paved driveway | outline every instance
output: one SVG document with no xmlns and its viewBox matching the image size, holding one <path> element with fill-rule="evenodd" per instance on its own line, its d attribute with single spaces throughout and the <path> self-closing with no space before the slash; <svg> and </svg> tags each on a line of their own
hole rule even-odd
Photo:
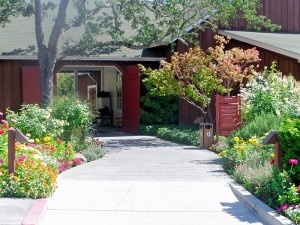
<svg viewBox="0 0 300 225">
<path fill-rule="evenodd" d="M 253 213 L 240 202 L 232 192 L 226 180 L 227 176 L 223 171 L 219 163 L 218 157 L 214 153 L 189 146 L 179 145 L 151 137 L 135 136 L 125 136 L 121 137 L 106 137 L 101 139 L 105 142 L 107 153 L 104 158 L 72 169 L 63 173 L 59 177 L 59 188 L 48 202 L 48 208 L 42 225 L 83 225 L 211 225 L 240 225 L 244 224 L 259 225 L 263 224 Z"/>
</svg>

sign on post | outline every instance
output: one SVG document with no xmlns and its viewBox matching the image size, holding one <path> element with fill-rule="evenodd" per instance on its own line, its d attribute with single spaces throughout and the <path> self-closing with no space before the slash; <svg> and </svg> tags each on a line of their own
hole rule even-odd
<svg viewBox="0 0 300 225">
<path fill-rule="evenodd" d="M 236 96 L 222 96 L 216 95 L 216 132 L 217 140 L 219 136 L 230 136 L 232 131 L 237 129 L 241 127 L 242 118 L 241 117 L 241 101 L 240 97 Z"/>
</svg>

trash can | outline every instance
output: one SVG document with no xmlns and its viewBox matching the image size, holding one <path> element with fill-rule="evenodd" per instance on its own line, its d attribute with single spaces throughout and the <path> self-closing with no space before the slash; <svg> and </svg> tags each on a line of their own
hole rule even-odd
<svg viewBox="0 0 300 225">
<path fill-rule="evenodd" d="M 200 131 L 200 148 L 207 149 L 209 149 L 213 141 L 213 124 L 211 123 L 200 123 L 199 127 Z"/>
</svg>

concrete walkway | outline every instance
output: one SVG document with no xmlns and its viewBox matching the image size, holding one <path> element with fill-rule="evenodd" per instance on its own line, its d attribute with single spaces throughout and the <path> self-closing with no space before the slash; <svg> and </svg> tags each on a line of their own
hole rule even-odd
<svg viewBox="0 0 300 225">
<path fill-rule="evenodd" d="M 105 137 L 101 138 L 104 142 L 107 153 L 104 158 L 69 170 L 61 174 L 58 181 L 59 187 L 53 196 L 48 201 L 48 207 L 42 225 L 157 225 L 241 225 L 245 224 L 258 225 L 263 224 L 256 215 L 237 199 L 231 190 L 227 181 L 228 177 L 221 168 L 218 158 L 214 153 L 189 146 L 179 145 L 151 137 L 137 136 L 124 136 L 122 137 Z"/>
</svg>

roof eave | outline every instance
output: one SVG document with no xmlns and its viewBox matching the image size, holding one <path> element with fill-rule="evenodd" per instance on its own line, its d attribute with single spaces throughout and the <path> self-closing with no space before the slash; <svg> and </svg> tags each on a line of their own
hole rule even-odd
<svg viewBox="0 0 300 225">
<path fill-rule="evenodd" d="M 290 57 L 290 58 L 297 59 L 299 62 L 300 60 L 300 54 L 295 53 L 285 49 L 272 45 L 255 40 L 246 37 L 240 36 L 229 31 L 225 30 L 218 30 L 218 34 L 225 36 L 228 36 L 235 40 L 243 42 L 254 46 L 257 47 L 265 49 L 279 54 Z"/>
<path fill-rule="evenodd" d="M 68 56 L 64 58 L 63 57 L 62 61 L 106 61 L 104 62 L 111 61 L 120 61 L 125 62 L 123 61 L 132 62 L 136 62 L 134 61 L 141 62 L 158 62 L 162 60 L 164 60 L 167 58 L 145 57 L 115 57 L 111 56 L 103 57 L 92 56 L 90 57 L 72 56 Z M 17 56 L 19 55 L 12 56 L 8 56 L 0 55 L 0 60 L 38 60 L 38 57 L 36 56 Z"/>
</svg>

